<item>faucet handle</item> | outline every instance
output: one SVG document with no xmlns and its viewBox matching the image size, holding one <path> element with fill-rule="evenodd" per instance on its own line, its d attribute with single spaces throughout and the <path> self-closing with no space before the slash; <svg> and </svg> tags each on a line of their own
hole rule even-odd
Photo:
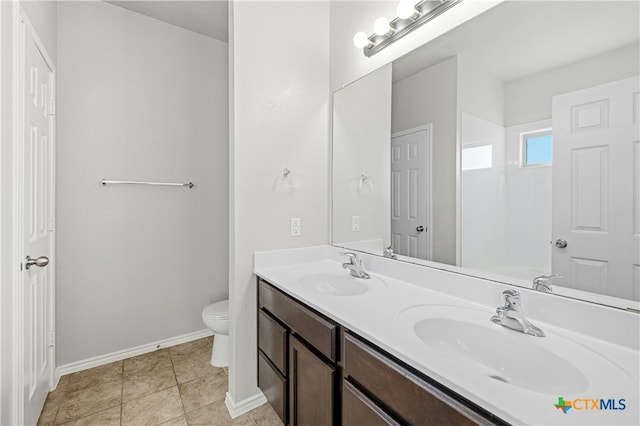
<svg viewBox="0 0 640 426">
<path fill-rule="evenodd" d="M 553 278 L 563 278 L 563 276 L 558 274 L 552 274 L 548 275 L 543 275 L 537 276 L 533 278 L 533 284 L 532 289 L 544 292 L 552 292 L 552 287 L 551 282 Z"/>
<path fill-rule="evenodd" d="M 359 263 L 360 259 L 359 259 L 357 254 L 352 252 L 341 252 L 340 255 L 347 256 L 349 260 L 350 263 L 355 265 Z"/>
<path fill-rule="evenodd" d="M 533 283 L 535 283 L 541 280 L 547 280 L 555 278 L 563 278 L 563 276 L 558 274 L 551 274 L 549 275 L 540 275 L 533 278 Z"/>
<path fill-rule="evenodd" d="M 505 308 L 509 309 L 520 310 L 521 305 L 520 293 L 515 290 L 510 289 L 503 291 L 503 296 L 505 303 Z"/>
</svg>

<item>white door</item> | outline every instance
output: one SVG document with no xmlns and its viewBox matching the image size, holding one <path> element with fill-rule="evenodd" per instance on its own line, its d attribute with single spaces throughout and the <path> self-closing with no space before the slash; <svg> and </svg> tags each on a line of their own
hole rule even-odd
<svg viewBox="0 0 640 426">
<path fill-rule="evenodd" d="M 391 244 L 395 253 L 407 256 L 429 260 L 431 259 L 430 198 L 430 145 L 431 125 L 393 134 L 391 144 Z"/>
<path fill-rule="evenodd" d="M 54 122 L 53 117 L 54 71 L 32 28 L 23 18 L 21 25 L 23 37 L 22 89 L 23 123 L 22 145 L 23 207 L 23 228 L 24 233 L 22 270 L 23 304 L 23 366 L 24 370 L 23 379 L 24 424 L 36 424 L 49 389 L 52 370 L 52 337 L 53 263 L 53 249 L 52 224 L 53 220 L 54 156 Z"/>
<path fill-rule="evenodd" d="M 640 280 L 640 144 L 639 140 L 640 110 L 640 77 L 635 77 L 559 96 L 553 98 L 553 127 L 554 147 L 553 156 L 552 271 L 564 277 L 556 281 L 559 285 L 616 297 L 639 300 Z"/>
</svg>

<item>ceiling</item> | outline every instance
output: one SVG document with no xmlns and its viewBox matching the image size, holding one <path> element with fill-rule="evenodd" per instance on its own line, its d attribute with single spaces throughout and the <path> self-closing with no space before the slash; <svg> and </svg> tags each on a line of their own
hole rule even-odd
<svg viewBox="0 0 640 426">
<path fill-rule="evenodd" d="M 394 81 L 401 80 L 456 54 L 502 81 L 511 81 L 576 62 L 636 43 L 640 36 L 640 2 L 634 1 L 506 1 L 395 61 L 393 65 Z"/>
<path fill-rule="evenodd" d="M 186 0 L 146 0 L 142 1 L 132 0 L 124 1 L 107 1 L 107 2 L 139 13 L 219 40 L 228 42 L 228 0 L 202 0 L 198 1 Z"/>
</svg>

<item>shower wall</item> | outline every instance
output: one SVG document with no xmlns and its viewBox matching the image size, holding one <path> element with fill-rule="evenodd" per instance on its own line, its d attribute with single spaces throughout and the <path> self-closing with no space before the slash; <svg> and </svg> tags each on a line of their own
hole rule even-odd
<svg viewBox="0 0 640 426">
<path fill-rule="evenodd" d="M 200 317 L 203 306 L 228 296 L 228 44 L 100 1 L 85 2 L 61 2 L 58 6 L 58 29 L 57 270 L 57 364 L 62 366 L 130 348 L 205 330 Z M 101 179 L 194 182 L 195 188 L 100 185 Z"/>
</svg>

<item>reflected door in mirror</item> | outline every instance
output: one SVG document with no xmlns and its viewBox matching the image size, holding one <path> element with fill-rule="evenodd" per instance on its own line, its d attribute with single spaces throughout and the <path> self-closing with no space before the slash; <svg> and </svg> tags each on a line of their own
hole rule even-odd
<svg viewBox="0 0 640 426">
<path fill-rule="evenodd" d="M 431 166 L 430 149 L 431 125 L 392 134 L 391 147 L 391 240 L 393 250 L 398 254 L 427 260 L 431 259 L 430 207 L 430 170 Z"/>
<path fill-rule="evenodd" d="M 567 241 L 553 246 L 553 272 L 562 275 L 557 284 L 582 290 L 628 299 L 640 300 L 640 203 L 639 184 L 640 150 L 638 121 L 640 77 L 631 78 L 553 97 L 554 154 L 553 171 L 553 238 Z"/>
</svg>

